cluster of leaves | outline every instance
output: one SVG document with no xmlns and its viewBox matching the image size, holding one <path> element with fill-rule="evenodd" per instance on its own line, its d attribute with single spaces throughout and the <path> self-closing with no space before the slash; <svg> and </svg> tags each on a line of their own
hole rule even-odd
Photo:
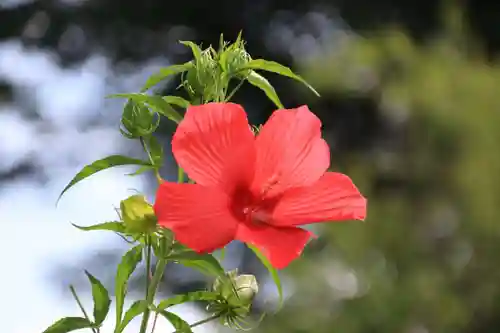
<svg viewBox="0 0 500 333">
<path fill-rule="evenodd" d="M 217 259 L 212 254 L 198 254 L 178 243 L 171 231 L 157 226 L 157 221 L 152 205 L 141 195 L 134 195 L 121 201 L 117 221 L 111 221 L 89 226 L 74 226 L 85 231 L 104 230 L 114 232 L 133 246 L 123 257 L 117 268 L 115 282 L 115 310 L 116 314 L 114 333 L 121 333 L 135 317 L 142 315 L 140 333 L 145 333 L 151 313 L 165 317 L 178 332 L 191 332 L 192 327 L 214 319 L 219 319 L 222 323 L 239 329 L 250 310 L 252 300 L 258 289 L 255 278 L 231 272 L 226 273 Z M 218 51 L 210 47 L 204 50 L 192 42 L 180 42 L 191 48 L 194 59 L 186 63 L 163 68 L 149 78 L 140 93 L 115 94 L 110 97 L 127 98 L 122 115 L 120 131 L 125 138 L 139 140 L 147 156 L 145 160 L 119 155 L 108 156 L 84 167 L 63 190 L 60 197 L 74 185 L 100 171 L 116 166 L 133 165 L 139 168 L 131 175 L 136 175 L 153 170 L 160 184 L 163 180 L 158 172 L 164 160 L 162 147 L 153 135 L 163 116 L 177 124 L 183 119 L 182 110 L 192 105 L 217 101 L 229 101 L 243 83 L 247 82 L 263 90 L 266 94 L 279 108 L 283 107 L 274 89 L 267 79 L 256 72 L 260 70 L 277 73 L 302 82 L 317 94 L 302 78 L 278 63 L 261 59 L 253 60 L 246 51 L 240 34 L 232 45 L 221 39 Z M 210 290 L 198 291 L 172 297 L 154 305 L 156 290 L 161 279 L 167 262 L 174 262 L 197 270 L 216 279 L 214 285 Z M 82 312 L 84 317 L 66 317 L 54 323 L 43 333 L 64 333 L 87 327 L 97 333 L 108 314 L 111 304 L 108 291 L 96 277 L 86 272 L 91 284 L 94 306 L 93 319 L 88 316 L 73 287 L 69 287 Z M 147 277 L 145 299 L 136 301 L 124 313 L 124 304 L 129 279 L 141 260 L 145 260 Z M 168 310 L 171 306 L 192 301 L 208 302 L 207 309 L 213 316 L 192 325 Z M 178 96 L 162 96 L 146 93 L 151 87 L 176 74 L 181 74 L 181 85 L 190 97 L 190 101 Z M 281 302 L 282 294 L 280 281 L 277 272 L 256 248 L 251 248 L 270 272 L 277 286 Z M 184 172 L 179 168 L 178 182 L 184 182 Z M 156 257 L 156 266 L 152 275 L 152 260 Z M 234 88 L 229 92 L 232 81 L 238 81 Z"/>
</svg>

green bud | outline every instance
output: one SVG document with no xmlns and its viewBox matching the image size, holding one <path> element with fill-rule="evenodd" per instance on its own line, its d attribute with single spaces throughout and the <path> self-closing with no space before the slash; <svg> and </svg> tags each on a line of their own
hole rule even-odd
<svg viewBox="0 0 500 333">
<path fill-rule="evenodd" d="M 247 317 L 250 311 L 253 300 L 258 292 L 259 288 L 255 276 L 251 275 L 238 275 L 237 269 L 227 272 L 225 276 L 217 278 L 214 282 L 212 290 L 220 295 L 219 299 L 208 304 L 207 311 L 211 312 L 220 316 L 221 322 L 222 324 L 231 326 Z"/>
<path fill-rule="evenodd" d="M 120 206 L 122 218 L 128 232 L 153 232 L 156 228 L 157 220 L 153 208 L 146 200 L 144 196 L 140 195 L 134 195 L 120 202 Z"/>
<path fill-rule="evenodd" d="M 159 124 L 159 119 L 147 106 L 143 105 L 131 100 L 129 100 L 126 105 L 123 112 L 121 122 L 123 127 L 125 128 L 127 132 L 123 132 L 126 136 L 131 138 L 135 138 L 143 136 L 147 136 L 155 131 Z"/>
<path fill-rule="evenodd" d="M 217 93 L 218 83 L 220 76 L 220 71 L 216 62 L 213 57 L 213 50 L 209 48 L 202 51 L 200 58 L 196 60 L 195 66 L 189 69 L 186 76 L 186 80 L 189 87 L 194 94 L 198 96 L 211 96 Z"/>
<path fill-rule="evenodd" d="M 256 279 L 254 275 L 244 274 L 246 275 L 240 275 L 236 278 L 235 283 L 236 291 L 239 298 L 243 303 L 247 304 L 251 304 L 254 298 L 257 294 L 259 290 L 258 284 Z"/>
<path fill-rule="evenodd" d="M 245 49 L 244 44 L 239 35 L 238 40 L 232 44 L 223 51 L 220 56 L 219 62 L 224 72 L 228 73 L 230 75 L 235 75 L 239 78 L 244 79 L 249 74 L 250 70 L 241 70 L 251 59 L 251 57 Z"/>
<path fill-rule="evenodd" d="M 242 275 L 238 275 L 237 269 L 235 269 L 226 273 L 226 277 L 218 277 L 214 282 L 212 290 L 219 294 L 230 303 L 234 302 L 240 305 L 249 305 L 252 303 L 253 299 L 258 292 L 258 285 L 255 276 L 246 274 Z"/>
</svg>

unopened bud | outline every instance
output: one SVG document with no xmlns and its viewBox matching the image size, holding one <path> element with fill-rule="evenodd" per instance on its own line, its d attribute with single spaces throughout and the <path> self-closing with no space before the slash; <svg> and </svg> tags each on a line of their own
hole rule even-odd
<svg viewBox="0 0 500 333">
<path fill-rule="evenodd" d="M 239 275 L 237 269 L 235 269 L 226 273 L 226 277 L 220 277 L 216 279 L 213 285 L 213 290 L 218 293 L 229 302 L 234 301 L 241 305 L 250 305 L 252 302 L 259 289 L 255 276 L 247 274 Z"/>
<path fill-rule="evenodd" d="M 215 89 L 219 74 L 217 62 L 213 59 L 213 49 L 209 48 L 201 51 L 201 57 L 196 61 L 194 66 L 188 70 L 186 77 L 187 83 L 192 91 L 197 95 L 204 96 L 209 96 L 212 92 L 209 90 Z"/>
<path fill-rule="evenodd" d="M 144 196 L 140 195 L 134 195 L 120 202 L 120 207 L 121 211 L 123 220 L 126 228 L 128 232 L 149 232 L 155 230 L 157 221 L 153 208 L 146 200 Z"/>
<path fill-rule="evenodd" d="M 241 275 L 236 278 L 235 283 L 236 291 L 239 298 L 242 302 L 246 304 L 250 304 L 258 293 L 259 289 L 257 281 L 254 275 L 250 275 L 246 274 L 247 275 Z"/>
<path fill-rule="evenodd" d="M 135 102 L 131 100 L 129 100 L 126 105 L 123 112 L 121 120 L 122 125 L 126 130 L 125 134 L 129 137 L 135 138 L 143 136 L 147 136 L 155 131 L 159 124 L 159 118 L 155 119 L 155 114 L 146 106 Z"/>
</svg>

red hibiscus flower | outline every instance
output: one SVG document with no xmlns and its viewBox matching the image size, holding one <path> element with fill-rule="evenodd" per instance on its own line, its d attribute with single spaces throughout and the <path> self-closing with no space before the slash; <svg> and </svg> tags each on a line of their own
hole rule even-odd
<svg viewBox="0 0 500 333">
<path fill-rule="evenodd" d="M 298 226 L 311 223 L 357 219 L 364 220 L 366 213 L 366 201 L 347 175 L 326 171 L 330 164 L 330 154 L 328 145 L 321 137 L 321 122 L 305 105 L 295 109 L 275 111 L 256 137 L 250 128 L 245 111 L 240 105 L 229 103 L 210 103 L 188 108 L 184 120 L 179 124 L 172 141 L 173 155 L 179 164 L 197 184 L 183 184 L 164 182 L 159 187 L 154 208 L 160 226 L 171 229 L 179 242 L 198 252 L 211 252 L 226 245 L 234 239 L 256 246 L 267 256 L 273 266 L 279 269 L 286 267 L 290 262 L 299 256 L 312 234 Z"/>
</svg>

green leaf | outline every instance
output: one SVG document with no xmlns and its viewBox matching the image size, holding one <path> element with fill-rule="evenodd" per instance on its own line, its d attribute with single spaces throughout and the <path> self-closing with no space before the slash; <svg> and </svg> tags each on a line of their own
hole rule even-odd
<svg viewBox="0 0 500 333">
<path fill-rule="evenodd" d="M 171 120 L 177 124 L 183 119 L 183 116 L 180 114 L 168 104 L 168 108 L 164 109 L 155 109 L 155 110 L 157 113 L 162 115 L 170 120 Z"/>
<path fill-rule="evenodd" d="M 193 251 L 184 252 L 170 255 L 166 259 L 177 262 L 182 265 L 196 269 L 202 273 L 207 275 L 216 276 L 225 276 L 224 270 L 217 259 L 210 254 L 199 254 Z"/>
<path fill-rule="evenodd" d="M 94 305 L 93 311 L 95 324 L 98 325 L 102 324 L 102 323 L 108 314 L 111 302 L 108 291 L 106 289 L 98 279 L 97 279 L 87 271 L 85 272 L 91 284 L 92 288 L 92 293 Z"/>
<path fill-rule="evenodd" d="M 180 43 L 186 46 L 190 47 L 193 54 L 193 56 L 196 62 L 197 68 L 201 59 L 202 55 L 202 51 L 199 46 L 194 43 L 190 41 L 180 41 Z"/>
<path fill-rule="evenodd" d="M 161 69 L 156 73 L 150 76 L 147 80 L 144 86 L 142 87 L 141 92 L 144 92 L 156 85 L 168 77 L 172 75 L 178 74 L 186 71 L 194 65 L 190 62 L 186 62 L 188 63 L 172 65 Z"/>
<path fill-rule="evenodd" d="M 166 299 L 160 302 L 157 307 L 159 309 L 164 310 L 169 307 L 180 304 L 188 302 L 201 301 L 213 301 L 217 300 L 219 296 L 217 293 L 209 291 L 197 291 L 195 292 L 191 292 L 184 294 L 174 296 L 168 299 Z"/>
<path fill-rule="evenodd" d="M 155 311 L 160 314 L 171 323 L 174 327 L 176 331 L 176 333 L 191 333 L 192 331 L 190 325 L 185 321 L 181 318 L 173 313 L 163 310 L 158 309 Z"/>
<path fill-rule="evenodd" d="M 135 246 L 124 255 L 118 267 L 115 282 L 116 310 L 116 327 L 115 331 L 116 333 L 121 322 L 121 318 L 123 311 L 123 307 L 124 301 L 127 291 L 127 287 L 128 281 L 131 275 L 142 258 L 142 254 L 143 244 Z"/>
<path fill-rule="evenodd" d="M 279 301 L 278 310 L 282 307 L 283 303 L 283 295 L 281 282 L 277 271 L 271 264 L 269 260 L 264 256 L 260 250 L 255 247 L 251 245 L 247 245 L 255 254 L 270 273 L 275 284 L 277 288 L 279 297 Z"/>
<path fill-rule="evenodd" d="M 294 79 L 302 83 L 308 87 L 312 92 L 318 96 L 320 96 L 318 92 L 308 83 L 300 76 L 296 74 L 289 68 L 278 63 L 273 61 L 269 61 L 262 59 L 255 59 L 247 63 L 242 69 L 247 69 L 262 70 L 272 72 L 284 76 Z"/>
<path fill-rule="evenodd" d="M 71 224 L 75 227 L 79 229 L 84 231 L 103 230 L 107 230 L 121 233 L 125 232 L 125 228 L 122 222 L 112 221 L 114 222 L 106 222 L 90 226 L 79 226 L 75 224 Z"/>
<path fill-rule="evenodd" d="M 283 109 L 284 107 L 279 98 L 273 86 L 269 82 L 268 80 L 259 74 L 252 70 L 246 78 L 249 83 L 265 92 L 267 96 L 278 108 Z"/>
<path fill-rule="evenodd" d="M 70 332 L 81 329 L 93 327 L 93 324 L 85 318 L 77 317 L 66 317 L 57 321 L 42 333 L 65 333 Z"/>
<path fill-rule="evenodd" d="M 136 171 L 132 173 L 126 174 L 128 176 L 136 176 L 148 171 L 155 169 L 155 167 L 151 165 L 146 165 L 148 166 L 143 166 L 139 167 Z"/>
<path fill-rule="evenodd" d="M 146 310 L 148 306 L 146 301 L 144 300 L 141 300 L 134 302 L 126 312 L 120 325 L 117 332 L 119 333 L 123 331 L 126 327 L 133 319 L 141 314 Z"/>
<path fill-rule="evenodd" d="M 164 96 L 163 98 L 167 103 L 178 106 L 182 108 L 187 108 L 191 105 L 190 102 L 183 98 L 178 96 Z"/>
<path fill-rule="evenodd" d="M 138 103 L 146 104 L 150 106 L 153 111 L 164 116 L 173 121 L 177 123 L 182 120 L 182 116 L 174 109 L 172 107 L 165 99 L 160 96 L 156 95 L 150 95 L 142 93 L 121 93 L 107 96 L 109 98 L 128 98 Z"/>
<path fill-rule="evenodd" d="M 150 163 L 145 161 L 120 155 L 113 155 L 102 159 L 93 162 L 93 163 L 86 166 L 68 183 L 59 196 L 57 202 L 58 202 L 64 193 L 70 188 L 79 182 L 87 178 L 96 173 L 116 166 L 131 165 L 150 165 Z"/>
</svg>

